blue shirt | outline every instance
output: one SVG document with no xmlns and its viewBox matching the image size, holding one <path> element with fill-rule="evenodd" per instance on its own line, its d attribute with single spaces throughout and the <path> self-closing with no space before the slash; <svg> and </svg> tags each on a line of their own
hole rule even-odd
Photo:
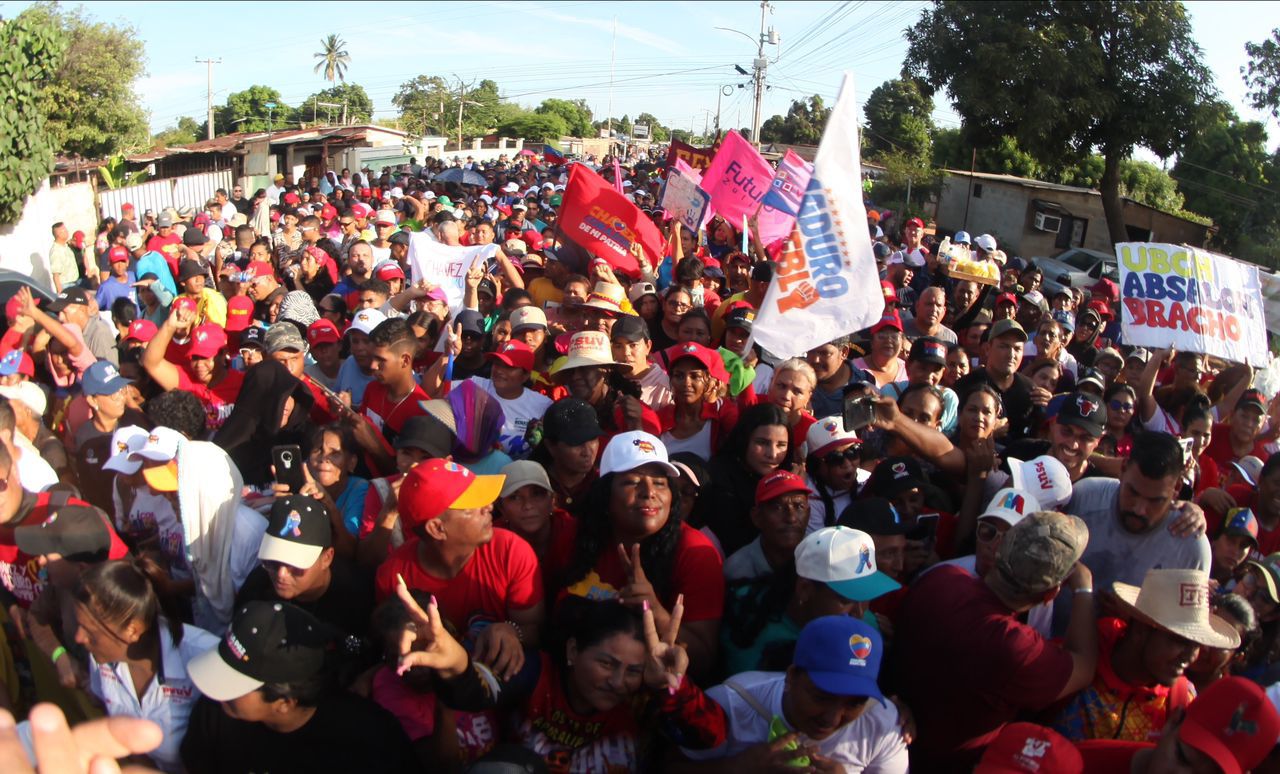
<svg viewBox="0 0 1280 774">
<path fill-rule="evenodd" d="M 352 475 L 348 480 L 348 485 L 338 498 L 335 504 L 342 516 L 344 527 L 353 535 L 358 535 L 362 519 L 365 500 L 370 484 L 368 480 Z"/>
<path fill-rule="evenodd" d="M 113 276 L 106 279 L 97 290 L 95 295 L 98 306 L 103 310 L 110 310 L 115 300 L 119 298 L 126 298 L 137 307 L 136 293 L 133 284 L 136 280 L 133 272 L 127 272 L 126 277 L 123 281 L 118 280 Z"/>
<path fill-rule="evenodd" d="M 363 396 L 366 388 L 373 379 L 372 373 L 366 375 L 361 372 L 355 361 L 353 356 L 349 356 L 341 365 L 334 387 L 335 392 L 348 391 L 351 396 L 351 405 L 358 408 L 363 401 Z"/>
</svg>

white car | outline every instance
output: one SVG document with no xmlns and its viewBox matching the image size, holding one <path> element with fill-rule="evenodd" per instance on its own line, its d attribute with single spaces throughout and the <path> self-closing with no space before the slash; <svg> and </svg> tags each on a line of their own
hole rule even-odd
<svg viewBox="0 0 1280 774">
<path fill-rule="evenodd" d="M 1119 284 L 1118 263 L 1114 254 L 1081 248 L 1071 248 L 1052 258 L 1038 257 L 1029 259 L 1043 271 L 1042 291 L 1046 298 L 1051 298 L 1053 294 L 1068 286 L 1086 289 L 1104 276 Z"/>
</svg>

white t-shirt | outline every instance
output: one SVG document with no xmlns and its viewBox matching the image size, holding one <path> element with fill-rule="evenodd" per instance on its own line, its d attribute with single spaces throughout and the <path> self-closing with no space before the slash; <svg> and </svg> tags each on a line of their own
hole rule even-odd
<svg viewBox="0 0 1280 774">
<path fill-rule="evenodd" d="M 518 399 L 506 399 L 499 396 L 490 379 L 479 377 L 471 377 L 470 381 L 498 401 L 503 410 L 504 420 L 499 439 L 499 445 L 513 460 L 526 458 L 533 450 L 526 444 L 525 435 L 529 422 L 542 418 L 553 401 L 544 395 L 525 388 Z"/>
<path fill-rule="evenodd" d="M 142 696 L 138 698 L 127 663 L 98 664 L 90 653 L 89 686 L 91 693 L 102 700 L 108 716 L 142 718 L 158 723 L 164 734 L 161 746 L 147 753 L 161 770 L 171 772 L 183 771 L 179 748 L 185 734 L 190 714 L 202 694 L 188 675 L 187 666 L 194 657 L 218 645 L 219 637 L 192 625 L 184 625 L 181 644 L 175 646 L 167 627 L 162 624 L 159 629 L 163 678 L 158 673 L 147 685 Z"/>
<path fill-rule="evenodd" d="M 176 580 L 191 580 L 193 575 L 188 562 L 183 528 L 172 501 L 163 494 L 155 492 L 148 487 L 137 487 L 130 508 L 118 525 L 121 532 L 134 537 L 148 536 L 154 533 L 157 541 L 157 547 L 168 561 L 170 574 Z"/>
<path fill-rule="evenodd" d="M 809 740 L 801 734 L 800 743 L 814 748 L 818 754 L 843 765 L 846 771 L 874 774 L 905 774 L 908 770 L 908 754 L 898 724 L 898 712 L 892 703 L 882 704 L 872 698 L 859 718 L 823 740 Z M 728 723 L 726 744 L 706 750 L 680 750 L 690 760 L 715 760 L 737 755 L 752 746 L 769 740 L 772 717 L 786 718 L 781 707 L 786 678 L 785 673 L 761 672 L 744 672 L 730 679 L 749 694 L 770 713 L 770 717 L 763 717 L 733 689 L 721 684 L 706 693 L 725 709 Z"/>
<path fill-rule="evenodd" d="M 773 571 L 763 551 L 760 537 L 756 537 L 752 542 L 734 552 L 725 561 L 723 567 L 726 580 L 730 582 L 759 579 L 772 575 Z"/>
<path fill-rule="evenodd" d="M 754 391 L 757 396 L 763 396 L 769 391 L 774 374 L 774 369 L 770 366 L 762 362 L 758 362 L 755 367 L 755 378 L 752 384 Z"/>
<path fill-rule="evenodd" d="M 669 432 L 664 432 L 660 437 L 664 444 L 669 456 L 678 452 L 689 452 L 694 454 L 705 461 L 709 461 L 711 456 L 711 436 L 712 422 L 704 421 L 702 428 L 692 436 L 685 439 L 677 439 Z"/>
</svg>

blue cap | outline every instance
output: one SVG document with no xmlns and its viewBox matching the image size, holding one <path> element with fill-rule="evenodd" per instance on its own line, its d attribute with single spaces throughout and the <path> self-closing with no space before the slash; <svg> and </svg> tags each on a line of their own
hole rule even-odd
<svg viewBox="0 0 1280 774">
<path fill-rule="evenodd" d="M 805 672 L 813 683 L 822 691 L 837 696 L 862 696 L 874 698 L 884 704 L 885 700 L 877 681 L 884 649 L 880 634 L 874 627 L 859 619 L 844 615 L 818 617 L 808 623 L 801 632 L 794 651 L 793 665 Z"/>
<path fill-rule="evenodd" d="M 113 394 L 132 382 L 132 381 L 121 376 L 115 365 L 105 360 L 98 360 L 89 367 L 84 373 L 81 380 L 82 390 L 85 395 L 99 396 Z"/>
<path fill-rule="evenodd" d="M 1055 310 L 1052 314 L 1052 319 L 1062 327 L 1069 333 L 1073 333 L 1075 328 L 1075 318 L 1071 313 L 1064 310 Z"/>
<path fill-rule="evenodd" d="M 956 244 L 964 244 L 969 245 L 971 242 L 971 237 L 967 231 L 962 230 L 956 232 L 951 241 Z"/>
<path fill-rule="evenodd" d="M 10 351 L 0 358 L 0 376 L 11 376 L 20 372 L 23 350 L 19 349 L 15 349 Z"/>
</svg>

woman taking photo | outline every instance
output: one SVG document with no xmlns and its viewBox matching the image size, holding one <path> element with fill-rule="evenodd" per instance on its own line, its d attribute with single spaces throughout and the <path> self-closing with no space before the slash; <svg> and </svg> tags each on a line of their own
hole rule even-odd
<svg viewBox="0 0 1280 774">
<path fill-rule="evenodd" d="M 705 461 L 711 458 L 736 422 L 738 413 L 736 404 L 723 397 L 729 377 L 718 352 L 700 344 L 690 342 L 676 345 L 663 352 L 662 357 L 667 365 L 673 401 L 658 413 L 662 429 L 661 438 L 670 453 L 691 452 Z"/>
<path fill-rule="evenodd" d="M 726 557 L 751 542 L 759 534 L 748 515 L 755 504 L 755 493 L 759 480 L 780 468 L 789 469 L 794 461 L 786 413 L 776 405 L 766 403 L 754 406 L 742 413 L 735 427 L 709 465 L 711 480 L 704 488 L 702 498 L 714 507 L 705 508 L 707 525 L 715 535 Z"/>
<path fill-rule="evenodd" d="M 652 611 L 660 629 L 665 629 L 673 618 L 678 596 L 683 596 L 686 622 L 684 634 L 694 670 L 710 671 L 713 667 L 724 595 L 722 560 L 707 537 L 679 519 L 676 503 L 678 469 L 668 461 L 666 449 L 658 438 L 641 430 L 615 435 L 601 456 L 600 475 L 588 494 L 585 511 L 593 517 L 580 520 L 575 546 L 564 577 L 568 595 L 593 599 L 614 598 L 633 608 L 645 607 Z"/>
<path fill-rule="evenodd" d="M 108 716 L 143 718 L 156 722 L 164 732 L 163 742 L 148 755 L 156 766 L 166 772 L 183 772 L 179 750 L 192 709 L 202 695 L 185 671 L 193 657 L 218 645 L 217 637 L 201 629 L 183 623 L 170 601 L 159 596 L 153 580 L 164 572 L 148 560 L 118 561 L 92 565 L 82 574 L 74 592 L 77 630 L 74 640 L 89 652 L 89 691 L 103 703 Z"/>
</svg>

